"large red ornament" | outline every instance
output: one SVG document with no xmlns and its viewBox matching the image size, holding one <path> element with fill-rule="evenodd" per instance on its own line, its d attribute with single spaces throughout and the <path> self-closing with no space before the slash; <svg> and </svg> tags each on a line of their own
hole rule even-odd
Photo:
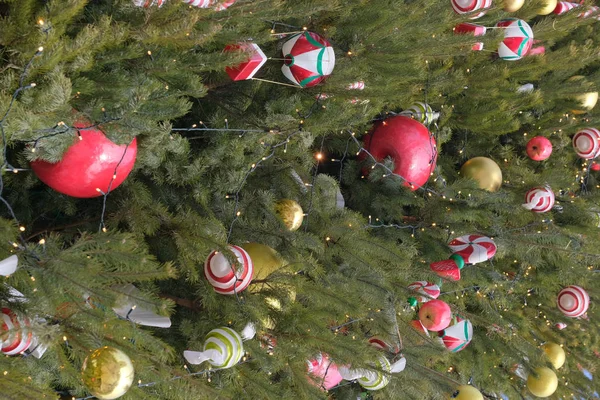
<svg viewBox="0 0 600 400">
<path fill-rule="evenodd" d="M 377 123 L 372 131 L 364 140 L 365 149 L 380 162 L 387 157 L 393 158 L 395 167 L 394 173 L 401 176 L 404 180 L 403 184 L 414 191 L 425 184 L 436 166 L 437 154 L 436 141 L 424 125 L 409 117 L 403 116 L 396 116 Z"/>
<path fill-rule="evenodd" d="M 40 180 L 58 192 L 77 198 L 89 198 L 101 196 L 102 192 L 107 193 L 112 179 L 110 190 L 117 188 L 127 177 L 133 168 L 137 153 L 137 143 L 135 137 L 129 145 L 118 145 L 109 140 L 99 128 L 80 129 L 85 127 L 85 123 L 75 123 L 74 127 L 79 129 L 80 140 L 74 138 L 74 144 L 70 146 L 64 154 L 62 160 L 56 163 L 51 163 L 40 160 L 31 162 L 31 167 Z"/>
</svg>

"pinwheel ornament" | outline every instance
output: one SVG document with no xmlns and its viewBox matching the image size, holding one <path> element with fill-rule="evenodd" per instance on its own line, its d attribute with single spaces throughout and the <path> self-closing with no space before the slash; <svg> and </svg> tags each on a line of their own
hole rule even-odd
<svg viewBox="0 0 600 400">
<path fill-rule="evenodd" d="M 450 241 L 449 246 L 454 252 L 450 259 L 436 262 L 430 264 L 430 269 L 440 276 L 440 277 L 456 281 L 460 280 L 460 270 L 467 264 L 475 264 L 489 260 L 495 255 L 497 248 L 492 239 L 488 237 L 480 235 L 465 235 Z"/>
</svg>

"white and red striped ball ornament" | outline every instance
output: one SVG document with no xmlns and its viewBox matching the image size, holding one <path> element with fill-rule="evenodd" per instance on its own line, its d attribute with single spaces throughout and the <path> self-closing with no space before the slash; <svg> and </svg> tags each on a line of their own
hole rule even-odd
<svg viewBox="0 0 600 400">
<path fill-rule="evenodd" d="M 525 203 L 522 204 L 523 207 L 534 212 L 538 213 L 542 213 L 550 211 L 554 205 L 555 201 L 555 196 L 552 190 L 548 185 L 543 187 L 538 187 L 531 189 L 526 193 L 525 198 Z"/>
<path fill-rule="evenodd" d="M 440 292 L 440 287 L 436 284 L 431 282 L 425 281 L 417 281 L 410 284 L 407 288 L 411 291 L 415 292 L 419 296 L 413 296 L 417 301 L 419 303 L 424 303 L 430 300 L 439 298 Z"/>
<path fill-rule="evenodd" d="M 448 245 L 453 252 L 461 256 L 466 264 L 475 264 L 486 261 L 493 257 L 497 251 L 497 247 L 491 238 L 481 235 L 465 235 L 452 240 Z"/>
<path fill-rule="evenodd" d="M 225 295 L 233 295 L 241 292 L 247 288 L 253 278 L 254 270 L 254 265 L 248 253 L 242 247 L 231 245 L 229 247 L 234 254 L 237 262 L 231 264 L 224 254 L 214 250 L 208 257 L 205 263 L 204 272 L 207 279 L 213 287 L 216 292 Z"/>
<path fill-rule="evenodd" d="M 183 0 L 184 3 L 201 8 L 209 8 L 214 7 L 216 11 L 221 11 L 226 9 L 235 3 L 238 0 L 217 1 L 219 0 Z"/>
<path fill-rule="evenodd" d="M 471 19 L 475 19 L 479 18 L 485 14 L 492 4 L 492 0 L 451 0 L 452 7 L 456 13 L 461 14 L 468 14 L 477 11 L 482 10 L 479 12 L 474 14 L 469 17 Z"/>
<path fill-rule="evenodd" d="M 501 20 L 496 25 L 496 27 L 504 29 L 504 39 L 500 43 L 498 49 L 498 54 L 500 58 L 511 61 L 518 60 L 527 54 L 532 47 L 534 35 L 530 26 L 524 20 L 511 18 L 509 19 Z"/>
<path fill-rule="evenodd" d="M 561 290 L 558 295 L 557 300 L 557 304 L 559 309 L 565 316 L 573 318 L 579 317 L 586 313 L 589 306 L 590 300 L 588 293 L 582 288 L 578 286 L 572 285 Z"/>
<path fill-rule="evenodd" d="M 600 154 L 600 131 L 595 128 L 586 128 L 576 133 L 572 141 L 575 151 L 579 157 L 586 159 L 593 159 L 597 158 Z"/>
<path fill-rule="evenodd" d="M 30 329 L 30 320 L 25 316 L 14 312 L 8 308 L 2 308 L 2 323 L 0 332 L 2 332 L 2 336 L 4 339 L 1 344 L 1 352 L 7 355 L 16 355 L 22 353 L 29 348 L 32 342 L 32 333 Z"/>
</svg>

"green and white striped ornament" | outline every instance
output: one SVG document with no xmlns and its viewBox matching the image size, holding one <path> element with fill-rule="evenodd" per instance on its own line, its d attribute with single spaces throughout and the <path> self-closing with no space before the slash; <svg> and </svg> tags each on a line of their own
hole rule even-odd
<svg viewBox="0 0 600 400">
<path fill-rule="evenodd" d="M 439 118 L 439 113 L 433 111 L 433 110 L 429 104 L 422 102 L 418 102 L 413 105 L 407 109 L 401 112 L 400 115 L 409 116 L 427 126 Z"/>
<path fill-rule="evenodd" d="M 207 361 L 216 368 L 230 368 L 239 363 L 244 354 L 243 340 L 248 340 L 255 336 L 255 330 L 253 324 L 248 324 L 243 330 L 241 335 L 234 330 L 228 327 L 223 327 L 211 330 L 207 335 L 201 352 L 185 350 L 183 356 L 191 364 L 200 364 L 205 361 Z"/>
<path fill-rule="evenodd" d="M 388 385 L 389 381 L 389 375 L 391 372 L 391 367 L 390 363 L 386 357 L 380 357 L 375 364 L 375 368 L 378 370 L 365 370 L 366 374 L 357 380 L 360 385 L 364 388 L 368 390 L 374 391 L 382 389 Z"/>
</svg>

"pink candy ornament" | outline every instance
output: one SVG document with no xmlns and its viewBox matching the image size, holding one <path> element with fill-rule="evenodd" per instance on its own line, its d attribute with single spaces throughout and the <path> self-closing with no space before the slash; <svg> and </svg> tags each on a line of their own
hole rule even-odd
<svg viewBox="0 0 600 400">
<path fill-rule="evenodd" d="M 309 376 L 309 381 L 315 385 L 324 389 L 329 390 L 339 384 L 343 379 L 338 370 L 338 366 L 331 360 L 327 354 L 320 354 L 313 359 L 307 361 L 307 369 Z"/>
<path fill-rule="evenodd" d="M 525 198 L 525 203 L 521 205 L 527 209 L 537 213 L 542 213 L 550 211 L 554 205 L 555 199 L 554 194 L 552 190 L 548 185 L 544 187 L 538 187 L 531 189 L 526 193 Z"/>
<path fill-rule="evenodd" d="M 573 318 L 584 316 L 589 306 L 590 300 L 588 293 L 582 288 L 578 286 L 572 285 L 561 290 L 558 295 L 557 300 L 557 305 L 559 309 L 565 316 Z"/>
</svg>

